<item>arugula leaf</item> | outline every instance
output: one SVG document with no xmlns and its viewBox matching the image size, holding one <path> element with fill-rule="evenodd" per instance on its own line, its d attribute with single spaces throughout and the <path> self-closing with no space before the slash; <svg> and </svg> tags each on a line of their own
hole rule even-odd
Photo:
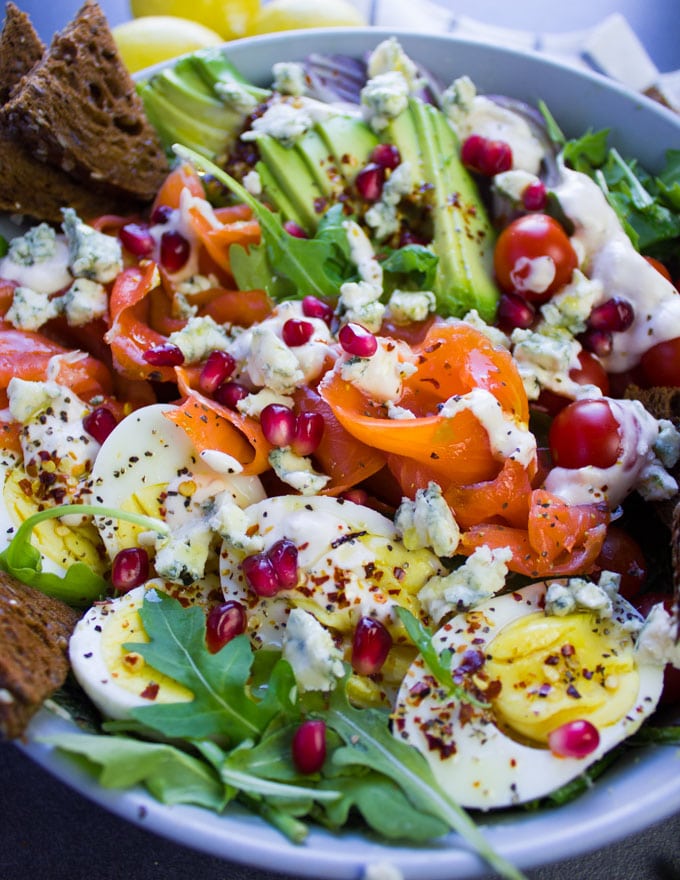
<svg viewBox="0 0 680 880">
<path fill-rule="evenodd" d="M 123 648 L 140 653 L 151 666 L 187 687 L 194 695 L 193 701 L 140 707 L 131 710 L 133 718 L 168 737 L 199 739 L 224 735 L 234 742 L 258 737 L 279 709 L 278 699 L 257 702 L 248 694 L 247 686 L 254 655 L 246 635 L 237 636 L 214 655 L 207 650 L 205 639 L 205 614 L 199 606 L 184 608 L 178 600 L 155 591 L 153 596 L 147 594 L 139 613 L 145 631 L 151 641 L 147 643 L 126 643 Z"/>
<path fill-rule="evenodd" d="M 70 566 L 63 576 L 42 571 L 42 555 L 30 542 L 34 528 L 44 521 L 69 515 L 100 515 L 129 521 L 154 531 L 167 532 L 167 526 L 161 521 L 154 518 L 102 506 L 83 504 L 71 504 L 45 509 L 30 516 L 19 526 L 10 543 L 0 554 L 0 568 L 26 584 L 76 607 L 87 607 L 105 594 L 108 588 L 108 583 L 83 563 L 77 562 Z"/>
<path fill-rule="evenodd" d="M 257 795 L 293 801 L 305 801 L 305 812 L 309 811 L 309 802 L 314 800 L 323 801 L 331 801 L 340 798 L 340 792 L 313 787 L 280 782 L 248 771 L 246 768 L 250 766 L 249 754 L 252 748 L 252 743 L 244 742 L 227 755 L 214 743 L 207 741 L 194 744 L 216 769 L 224 783 L 246 792 L 250 795 Z"/>
<path fill-rule="evenodd" d="M 665 167 L 658 176 L 652 176 L 635 161 L 626 161 L 616 149 L 608 147 L 608 129 L 596 132 L 590 131 L 580 138 L 567 141 L 562 149 L 565 163 L 576 170 L 587 174 L 598 183 L 616 213 L 632 243 L 639 251 L 672 264 L 678 269 L 680 248 L 680 150 L 667 150 Z"/>
<path fill-rule="evenodd" d="M 396 289 L 417 291 L 418 290 L 432 290 L 434 286 L 439 258 L 432 250 L 422 245 L 411 244 L 395 250 L 382 262 L 382 267 L 385 274 L 385 286 L 388 291 Z"/>
<path fill-rule="evenodd" d="M 87 759 L 87 765 L 103 787 L 121 789 L 143 783 L 151 794 L 164 804 L 190 803 L 218 811 L 223 810 L 230 798 L 230 794 L 213 770 L 200 760 L 169 744 L 152 743 L 129 738 L 71 733 L 64 733 L 41 738 L 41 742 L 54 746 L 61 751 L 72 756 L 78 755 Z"/>
<path fill-rule="evenodd" d="M 337 257 L 337 250 L 332 245 L 328 235 L 307 239 L 291 236 L 285 230 L 279 216 L 271 211 L 250 194 L 241 184 L 205 157 L 177 143 L 173 148 L 177 156 L 192 163 L 199 169 L 211 175 L 251 208 L 260 225 L 262 240 L 260 245 L 249 247 L 247 251 L 241 245 L 232 245 L 230 249 L 231 268 L 240 289 L 262 288 L 276 300 L 314 295 L 320 297 L 336 297 L 338 292 L 337 269 L 333 264 Z"/>
<path fill-rule="evenodd" d="M 418 810 L 438 818 L 476 849 L 494 870 L 509 880 L 526 880 L 523 874 L 492 848 L 476 824 L 460 806 L 451 800 L 439 786 L 426 759 L 419 751 L 393 736 L 389 730 L 387 713 L 374 709 L 356 709 L 349 704 L 343 688 L 339 685 L 332 695 L 329 709 L 323 718 L 343 739 L 345 746 L 335 751 L 332 757 L 333 765 L 347 767 L 360 765 L 381 773 L 394 781 L 408 799 Z"/>
<path fill-rule="evenodd" d="M 9 250 L 9 245 L 8 241 L 5 237 L 0 235 L 0 258 L 6 256 Z"/>
<path fill-rule="evenodd" d="M 370 827 L 388 839 L 413 841 L 422 843 L 444 835 L 449 831 L 449 826 L 439 818 L 415 809 L 412 803 L 396 783 L 377 772 L 369 772 L 361 775 L 342 776 L 322 781 L 321 786 L 329 785 L 341 793 L 341 797 L 330 803 L 324 804 L 322 821 L 334 829 L 340 828 L 347 823 L 351 809 L 356 808 Z"/>
<path fill-rule="evenodd" d="M 454 696 L 462 702 L 466 702 L 481 708 L 486 708 L 488 704 L 481 701 L 468 692 L 466 688 L 456 683 L 453 679 L 450 664 L 452 658 L 450 652 L 446 651 L 438 653 L 434 646 L 431 632 L 407 609 L 401 606 L 396 606 L 395 610 L 409 637 L 421 654 L 426 665 L 439 684 L 450 694 Z M 443 659 L 448 654 L 448 662 Z"/>
</svg>

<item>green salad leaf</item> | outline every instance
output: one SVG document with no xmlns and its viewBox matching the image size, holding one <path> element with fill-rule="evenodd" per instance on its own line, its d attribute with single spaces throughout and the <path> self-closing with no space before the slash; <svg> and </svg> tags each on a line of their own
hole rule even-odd
<svg viewBox="0 0 680 880">
<path fill-rule="evenodd" d="M 479 828 L 463 808 L 450 799 L 440 787 L 426 759 L 419 751 L 393 736 L 386 721 L 386 714 L 380 710 L 355 708 L 349 702 L 343 689 L 339 686 L 333 693 L 328 711 L 322 717 L 344 740 L 345 746 L 333 752 L 333 764 L 343 767 L 366 767 L 394 781 L 415 808 L 440 820 L 456 832 L 482 856 L 493 869 L 509 880 L 523 880 L 524 875 L 491 847 Z"/>
<path fill-rule="evenodd" d="M 303 297 L 310 294 L 319 297 L 337 297 L 339 276 L 338 257 L 342 250 L 338 240 L 336 214 L 326 224 L 322 223 L 315 237 L 307 239 L 291 236 L 284 228 L 280 218 L 255 198 L 237 181 L 208 159 L 192 150 L 177 144 L 174 148 L 176 155 L 194 165 L 200 170 L 211 175 L 251 208 L 260 224 L 262 243 L 246 249 L 240 245 L 232 245 L 229 253 L 232 271 L 240 289 L 263 289 L 275 300 Z"/>
<path fill-rule="evenodd" d="M 222 810 L 231 797 L 215 771 L 204 762 L 169 744 L 154 743 L 120 736 L 104 736 L 75 733 L 64 733 L 41 738 L 41 742 L 55 746 L 60 751 L 86 759 L 86 766 L 95 774 L 98 781 L 105 788 L 125 789 L 142 783 L 156 799 L 165 804 L 195 804 L 218 812 Z"/>
<path fill-rule="evenodd" d="M 395 609 L 397 615 L 404 626 L 411 641 L 418 649 L 427 667 L 437 681 L 447 692 L 461 701 L 469 703 L 483 709 L 488 705 L 478 699 L 465 688 L 454 681 L 451 669 L 452 653 L 447 650 L 438 653 L 433 643 L 432 634 L 424 624 L 407 609 L 398 605 Z"/>
<path fill-rule="evenodd" d="M 279 710 L 278 688 L 272 690 L 272 696 L 259 702 L 251 697 L 246 687 L 253 661 L 253 653 L 246 635 L 236 637 L 214 655 L 207 649 L 205 638 L 205 612 L 199 607 L 184 608 L 178 600 L 154 590 L 152 595 L 147 593 L 139 613 L 146 633 L 151 641 L 147 643 L 125 643 L 124 649 L 139 652 L 149 665 L 187 687 L 195 695 L 192 701 L 139 707 L 132 710 L 132 718 L 165 736 L 198 739 L 214 736 L 228 737 L 234 743 L 259 736 Z"/>
<path fill-rule="evenodd" d="M 382 263 L 385 281 L 385 287 L 390 291 L 396 289 L 416 291 L 425 290 L 432 290 L 435 284 L 439 257 L 430 249 L 422 245 L 410 244 L 391 252 Z"/>
<path fill-rule="evenodd" d="M 74 515 L 106 516 L 125 520 L 155 531 L 166 532 L 168 527 L 161 521 L 154 518 L 102 506 L 83 504 L 57 506 L 40 511 L 27 518 L 18 528 L 8 546 L 0 554 L 0 568 L 24 583 L 75 607 L 87 607 L 106 594 L 109 584 L 82 562 L 74 562 L 63 576 L 42 571 L 42 555 L 32 544 L 31 540 L 34 528 L 46 520 Z"/>
</svg>

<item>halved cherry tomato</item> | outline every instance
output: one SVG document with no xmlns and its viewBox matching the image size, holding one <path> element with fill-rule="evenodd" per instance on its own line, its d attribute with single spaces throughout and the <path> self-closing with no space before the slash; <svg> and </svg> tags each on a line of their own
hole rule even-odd
<svg viewBox="0 0 680 880">
<path fill-rule="evenodd" d="M 543 302 L 569 281 L 578 261 L 576 254 L 562 226 L 550 216 L 542 213 L 531 213 L 514 219 L 499 235 L 494 252 L 494 267 L 498 283 L 504 291 L 519 293 L 530 301 Z"/>
<path fill-rule="evenodd" d="M 615 464 L 621 452 L 622 447 L 619 423 L 614 416 L 607 400 L 596 398 L 575 401 L 560 411 L 551 424 L 548 440 L 551 453 L 555 465 L 573 469 L 588 466 L 607 468 Z"/>
<path fill-rule="evenodd" d="M 645 378 L 650 386 L 663 386 L 680 387 L 680 337 L 658 343 L 647 351 L 641 358 L 641 367 Z"/>
<path fill-rule="evenodd" d="M 610 389 L 609 377 L 602 364 L 596 356 L 583 349 L 578 355 L 579 367 L 569 370 L 569 378 L 580 385 L 594 385 L 600 388 L 603 395 L 608 396 Z M 564 406 L 569 405 L 570 399 L 547 389 L 542 389 L 536 402 L 531 404 L 533 409 L 555 416 Z"/>
<path fill-rule="evenodd" d="M 621 575 L 619 592 L 628 600 L 632 600 L 641 592 L 647 577 L 647 563 L 642 549 L 636 540 L 625 530 L 615 525 L 610 525 L 607 532 L 602 548 L 595 564 L 599 570 L 616 572 Z"/>
</svg>

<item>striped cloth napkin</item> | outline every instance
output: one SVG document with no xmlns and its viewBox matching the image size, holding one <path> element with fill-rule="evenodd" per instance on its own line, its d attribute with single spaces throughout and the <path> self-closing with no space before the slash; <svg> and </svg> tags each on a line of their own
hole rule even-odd
<svg viewBox="0 0 680 880">
<path fill-rule="evenodd" d="M 417 16 L 414 16 L 414 0 L 352 0 L 372 25 L 425 33 L 448 33 L 500 44 L 507 47 L 539 51 L 568 64 L 604 74 L 633 90 L 643 92 L 680 113 L 680 70 L 661 74 L 624 16 L 615 12 L 590 29 L 560 33 L 539 33 L 490 25 L 463 14 L 459 14 L 430 0 L 417 0 Z"/>
</svg>

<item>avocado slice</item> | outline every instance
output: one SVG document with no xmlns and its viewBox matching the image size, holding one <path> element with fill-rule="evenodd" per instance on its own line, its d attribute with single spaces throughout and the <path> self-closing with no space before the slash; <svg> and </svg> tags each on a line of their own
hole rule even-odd
<svg viewBox="0 0 680 880">
<path fill-rule="evenodd" d="M 267 167 L 278 188 L 282 192 L 293 209 L 293 214 L 286 213 L 285 219 L 293 220 L 311 235 L 316 229 L 320 215 L 326 204 L 325 194 L 318 184 L 315 177 L 310 171 L 300 151 L 293 147 L 286 147 L 274 138 L 264 134 L 257 139 L 261 160 Z M 264 193 L 270 195 L 266 185 L 263 180 Z"/>
<path fill-rule="evenodd" d="M 226 149 L 228 134 L 223 130 L 201 122 L 185 113 L 150 83 L 150 82 L 138 84 L 138 92 L 144 104 L 147 117 L 156 130 L 165 148 L 169 151 L 173 144 L 178 142 L 209 158 L 223 153 Z"/>
<path fill-rule="evenodd" d="M 378 143 L 378 138 L 366 123 L 358 117 L 337 115 L 316 123 L 315 127 L 330 153 L 339 172 L 348 185 L 352 184 L 357 174 L 368 161 L 372 151 Z"/>
<path fill-rule="evenodd" d="M 457 138 L 443 114 L 436 107 L 411 98 L 407 109 L 389 124 L 386 134 L 399 150 L 403 160 L 411 163 L 416 197 L 422 200 L 431 217 L 433 232 L 431 248 L 439 258 L 434 287 L 439 313 L 461 317 L 474 307 L 487 322 L 493 320 L 499 295 L 492 274 L 495 234 L 474 182 L 460 161 Z"/>
<path fill-rule="evenodd" d="M 345 181 L 341 176 L 335 163 L 334 158 L 320 134 L 313 127 L 296 143 L 295 148 L 302 158 L 320 190 L 325 197 L 330 198 L 339 194 L 345 186 Z"/>
</svg>

